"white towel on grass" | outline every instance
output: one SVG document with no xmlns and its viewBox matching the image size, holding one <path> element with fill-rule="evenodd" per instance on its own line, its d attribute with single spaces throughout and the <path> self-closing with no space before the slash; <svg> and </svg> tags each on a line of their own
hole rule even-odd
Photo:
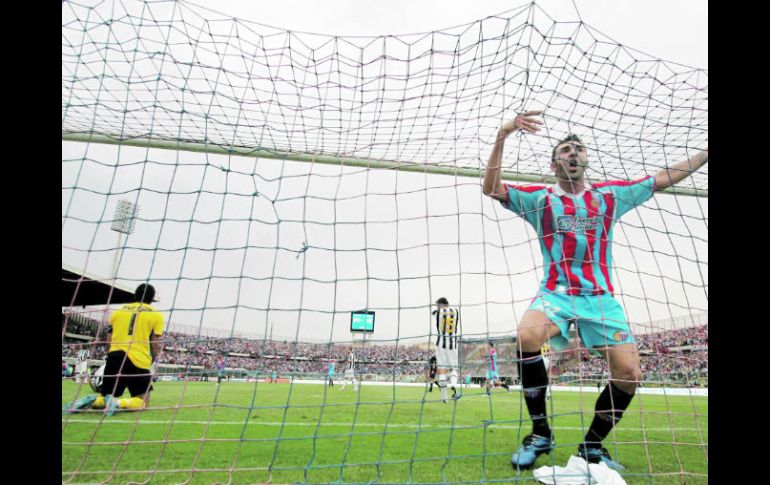
<svg viewBox="0 0 770 485">
<path fill-rule="evenodd" d="M 533 471 L 535 478 L 542 483 L 550 485 L 626 485 L 626 482 L 618 472 L 609 468 L 605 463 L 593 464 L 587 463 L 583 458 L 576 456 L 571 456 L 566 467 L 554 466 L 555 467 L 543 466 Z"/>
</svg>

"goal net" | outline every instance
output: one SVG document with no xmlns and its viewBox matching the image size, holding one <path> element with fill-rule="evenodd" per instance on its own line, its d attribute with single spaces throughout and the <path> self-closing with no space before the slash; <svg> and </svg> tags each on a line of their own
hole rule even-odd
<svg viewBox="0 0 770 485">
<path fill-rule="evenodd" d="M 505 183 L 554 183 L 549 159 L 556 141 L 577 133 L 588 149 L 590 181 L 634 180 L 695 155 L 708 141 L 708 71 L 654 58 L 615 41 L 581 21 L 556 21 L 533 2 L 462 26 L 408 35 L 349 37 L 289 31 L 216 12 L 189 1 L 62 2 L 62 262 L 81 276 L 110 287 L 110 299 L 83 307 L 74 300 L 62 306 L 63 405 L 92 393 L 88 381 L 64 372 L 68 366 L 99 367 L 109 350 L 104 331 L 119 295 L 149 281 L 155 288 L 165 326 L 149 408 L 140 412 L 120 411 L 109 417 L 96 408 L 62 414 L 62 481 L 68 483 L 362 483 L 507 482 L 517 477 L 532 480 L 532 472 L 512 470 L 509 457 L 532 427 L 520 388 L 489 393 L 462 380 L 485 377 L 484 342 L 495 340 L 503 377 L 518 382 L 514 336 L 545 272 L 536 232 L 522 219 L 482 194 L 481 179 L 501 122 L 525 110 L 544 109 L 542 132 L 509 137 L 501 166 Z M 706 166 L 679 184 L 659 194 L 615 223 L 612 273 L 616 298 L 623 306 L 639 345 L 645 380 L 622 420 L 604 444 L 624 466 L 628 483 L 707 483 L 707 434 L 708 172 Z M 564 465 L 582 439 L 593 416 L 598 384 L 607 381 L 607 366 L 583 353 L 576 339 L 569 350 L 552 356 L 550 414 L 558 448 L 537 465 Z M 460 338 L 477 342 L 477 352 L 458 362 L 458 398 L 445 403 L 429 387 L 429 363 L 437 338 L 431 312 L 441 296 L 461 313 Z M 351 313 L 364 311 L 375 314 L 372 333 L 351 332 Z M 343 386 L 351 360 L 357 386 Z"/>
</svg>

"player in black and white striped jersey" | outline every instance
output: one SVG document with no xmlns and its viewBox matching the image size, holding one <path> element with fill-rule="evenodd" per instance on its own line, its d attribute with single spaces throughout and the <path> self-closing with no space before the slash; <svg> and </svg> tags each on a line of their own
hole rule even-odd
<svg viewBox="0 0 770 485">
<path fill-rule="evenodd" d="M 355 364 L 355 356 L 352 350 L 351 351 L 343 378 L 341 390 L 344 390 L 348 382 L 352 383 L 354 391 L 358 391 L 358 381 L 356 377 Z"/>
<path fill-rule="evenodd" d="M 89 377 L 88 372 L 89 364 L 90 350 L 84 348 L 78 351 L 77 356 L 75 367 L 73 374 L 74 374 L 76 383 L 87 383 Z"/>
<path fill-rule="evenodd" d="M 450 375 L 450 385 L 453 391 L 453 399 L 459 398 L 456 388 L 458 376 L 457 372 L 458 364 L 458 348 L 460 333 L 460 316 L 459 309 L 449 307 L 449 303 L 446 298 L 442 297 L 436 301 L 436 308 L 432 313 L 432 317 L 437 333 L 436 344 L 436 355 L 439 375 L 438 384 L 443 402 L 447 403 L 447 371 Z"/>
</svg>

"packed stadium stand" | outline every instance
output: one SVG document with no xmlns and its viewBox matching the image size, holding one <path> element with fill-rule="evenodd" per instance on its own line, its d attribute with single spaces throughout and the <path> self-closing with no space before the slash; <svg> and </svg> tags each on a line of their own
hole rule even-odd
<svg viewBox="0 0 770 485">
<path fill-rule="evenodd" d="M 371 379 L 415 381 L 425 374 L 431 351 L 424 345 L 370 345 L 363 347 L 358 345 L 331 343 L 302 343 L 240 337 L 225 337 L 169 331 L 165 333 L 163 351 L 157 362 L 166 369 L 176 369 L 184 376 L 188 374 L 203 375 L 214 374 L 221 366 L 229 371 L 237 370 L 236 375 L 265 375 L 274 372 L 284 376 L 292 375 L 318 378 L 326 373 L 329 359 L 342 364 L 354 351 L 357 371 Z M 686 328 L 660 331 L 636 336 L 641 356 L 642 371 L 647 385 L 681 385 L 700 387 L 708 387 L 708 324 Z M 96 338 L 101 323 L 93 314 L 62 313 L 63 332 L 62 361 L 73 358 L 82 349 L 90 349 L 90 359 L 101 360 L 106 356 L 107 347 Z M 551 356 L 554 362 L 550 371 L 554 384 L 575 384 L 607 379 L 607 365 L 603 359 L 590 356 L 585 349 L 578 347 Z M 201 329 L 201 333 L 218 333 L 212 329 Z M 501 356 L 503 360 L 512 361 L 513 356 Z"/>
</svg>

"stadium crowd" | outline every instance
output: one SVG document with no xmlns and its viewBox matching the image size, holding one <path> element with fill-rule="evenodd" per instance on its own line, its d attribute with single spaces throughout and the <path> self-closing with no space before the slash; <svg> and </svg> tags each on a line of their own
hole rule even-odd
<svg viewBox="0 0 770 485">
<path fill-rule="evenodd" d="M 666 383 L 670 382 L 689 383 L 699 383 L 708 379 L 708 328 L 704 325 L 696 327 L 663 331 L 636 336 L 640 354 L 641 368 L 645 382 Z M 580 357 L 572 367 L 564 366 L 551 374 L 555 376 L 566 373 L 575 374 L 584 378 L 606 379 L 608 371 L 606 360 L 596 357 L 592 357 L 586 352 L 581 352 Z"/>
<path fill-rule="evenodd" d="M 371 345 L 362 348 L 351 344 L 286 342 L 237 338 L 228 338 L 192 335 L 178 332 L 166 332 L 163 337 L 164 347 L 158 363 L 186 367 L 195 367 L 214 371 L 221 367 L 264 373 L 293 374 L 325 374 L 330 360 L 336 363 L 338 373 L 342 373 L 351 353 L 355 354 L 356 370 L 362 374 L 376 374 L 399 377 L 423 375 L 432 352 L 423 346 L 383 345 Z M 637 336 L 643 373 L 647 382 L 700 382 L 708 377 L 708 327 L 702 326 L 656 332 Z M 573 355 L 555 356 L 552 377 L 564 374 L 576 375 L 582 378 L 606 379 L 608 369 L 605 360 L 592 357 L 582 349 Z M 66 334 L 62 343 L 62 357 L 75 357 L 80 349 L 91 350 L 90 359 L 102 359 L 106 356 L 107 346 L 97 341 L 84 341 Z M 65 333 L 95 338 L 98 322 L 82 318 L 66 320 Z"/>
</svg>

